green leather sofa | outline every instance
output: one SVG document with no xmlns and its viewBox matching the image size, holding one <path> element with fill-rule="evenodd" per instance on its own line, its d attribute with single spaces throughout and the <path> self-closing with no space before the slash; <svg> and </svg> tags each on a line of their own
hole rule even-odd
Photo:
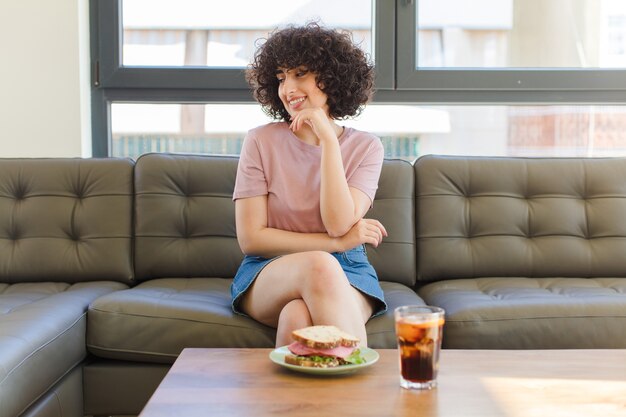
<svg viewBox="0 0 626 417">
<path fill-rule="evenodd" d="M 272 347 L 275 331 L 230 311 L 229 284 L 243 256 L 237 245 L 231 196 L 236 173 L 237 157 L 160 154 L 147 154 L 134 161 L 127 159 L 0 159 L 0 417 L 27 416 L 137 415 L 183 347 Z M 400 305 L 425 303 L 445 307 L 447 314 L 443 347 L 495 349 L 626 348 L 626 159 L 491 158 L 426 156 L 413 163 L 386 159 L 376 198 L 369 216 L 380 219 L 390 234 L 379 248 L 368 248 L 368 256 L 378 272 L 391 311 L 368 322 L 368 339 L 373 348 L 394 348 L 392 309 Z"/>
</svg>

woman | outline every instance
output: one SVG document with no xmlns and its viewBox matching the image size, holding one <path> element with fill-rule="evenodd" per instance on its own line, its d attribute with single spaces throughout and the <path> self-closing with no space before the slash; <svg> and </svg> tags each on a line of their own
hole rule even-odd
<svg viewBox="0 0 626 417">
<path fill-rule="evenodd" d="M 276 347 L 290 343 L 292 330 L 312 325 L 331 324 L 360 338 L 362 345 L 367 346 L 365 324 L 371 316 L 383 313 L 387 309 L 375 271 L 368 262 L 364 244 L 379 245 L 387 233 L 380 221 L 362 218 L 373 203 L 384 155 L 382 144 L 374 135 L 339 126 L 335 120 L 358 114 L 371 95 L 373 84 L 373 69 L 360 49 L 353 44 L 349 35 L 323 28 L 314 23 L 301 27 L 291 27 L 275 32 L 259 47 L 246 75 L 257 99 L 269 115 L 282 121 L 268 124 L 249 131 L 242 147 L 234 193 L 238 242 L 245 256 L 231 287 L 233 310 L 277 329 Z"/>
</svg>

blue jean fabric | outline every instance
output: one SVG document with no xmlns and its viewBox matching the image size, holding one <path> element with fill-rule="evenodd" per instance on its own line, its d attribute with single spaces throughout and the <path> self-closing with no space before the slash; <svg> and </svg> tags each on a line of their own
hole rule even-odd
<svg viewBox="0 0 626 417">
<path fill-rule="evenodd" d="M 372 317 L 385 313 L 387 309 L 387 305 L 384 299 L 384 295 L 379 283 L 377 275 L 374 269 L 369 262 L 364 244 L 347 251 L 331 253 L 340 264 L 350 284 L 363 293 L 377 300 L 376 306 L 374 311 Z M 239 303 L 243 294 L 247 291 L 263 268 L 280 257 L 268 258 L 246 255 L 235 276 L 231 286 L 232 306 L 233 311 L 238 314 L 247 315 L 239 309 Z"/>
</svg>

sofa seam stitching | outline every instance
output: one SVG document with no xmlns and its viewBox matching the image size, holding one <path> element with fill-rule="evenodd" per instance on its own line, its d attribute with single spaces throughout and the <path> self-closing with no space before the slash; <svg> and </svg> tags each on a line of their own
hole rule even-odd
<svg viewBox="0 0 626 417">
<path fill-rule="evenodd" d="M 29 359 L 34 355 L 39 352 L 46 347 L 57 340 L 65 334 L 70 330 L 84 317 L 86 317 L 86 310 L 73 322 L 69 326 L 64 329 L 53 338 L 47 341 L 38 347 L 34 350 L 27 356 L 23 359 L 7 373 L 6 377 L 0 380 L 0 384 L 4 383 L 7 379 L 13 373 L 20 367 Z"/>
</svg>

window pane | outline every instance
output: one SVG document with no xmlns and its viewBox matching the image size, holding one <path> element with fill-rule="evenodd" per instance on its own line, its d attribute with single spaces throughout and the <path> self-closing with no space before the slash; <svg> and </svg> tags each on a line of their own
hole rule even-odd
<svg viewBox="0 0 626 417">
<path fill-rule="evenodd" d="M 135 158 L 144 153 L 153 152 L 217 154 L 239 155 L 244 137 L 249 129 L 273 121 L 264 114 L 258 104 L 156 104 L 112 103 L 111 109 L 112 125 L 112 156 Z M 449 131 L 449 118 L 447 110 L 421 108 L 416 106 L 369 105 L 357 119 L 338 122 L 339 124 L 375 133 L 380 136 L 385 147 L 387 157 L 404 159 L 412 161 L 419 155 L 418 143 L 421 134 L 430 133 L 435 134 Z"/>
<path fill-rule="evenodd" d="M 372 0 L 346 0 L 342 1 L 326 0 L 292 0 L 288 2 L 273 0 L 242 0 L 234 2 L 216 2 L 201 0 L 123 0 L 123 66 L 197 66 L 220 67 L 245 67 L 250 61 L 255 49 L 255 40 L 265 37 L 276 28 L 291 24 L 303 24 L 309 21 L 317 21 L 325 26 L 350 30 L 355 40 L 367 53 L 371 54 Z"/>
<path fill-rule="evenodd" d="M 244 136 L 249 128 L 266 123 L 270 120 L 257 105 L 183 104 L 152 104 L 112 103 L 111 108 L 112 132 L 112 156 L 136 157 L 144 153 L 151 152 L 216 154 L 239 155 Z"/>
<path fill-rule="evenodd" d="M 445 106 L 381 105 L 371 104 L 357 119 L 338 122 L 340 124 L 375 133 L 382 139 L 386 158 L 399 158 L 411 161 L 424 154 L 511 156 L 626 156 L 626 106 Z M 134 157 L 147 152 L 161 152 L 239 155 L 243 139 L 249 129 L 270 121 L 257 104 L 202 104 L 192 105 L 170 104 L 142 104 L 112 103 L 112 156 Z"/>
<path fill-rule="evenodd" d="M 626 1 L 619 0 L 418 0 L 417 15 L 417 67 L 514 68 L 626 68 Z"/>
<path fill-rule="evenodd" d="M 538 156 L 585 157 L 622 156 L 626 154 L 626 106 L 518 106 L 438 106 L 433 108 L 448 113 L 450 120 L 450 131 L 446 133 L 421 134 L 419 141 L 420 154 L 478 155 L 495 156 Z"/>
</svg>

